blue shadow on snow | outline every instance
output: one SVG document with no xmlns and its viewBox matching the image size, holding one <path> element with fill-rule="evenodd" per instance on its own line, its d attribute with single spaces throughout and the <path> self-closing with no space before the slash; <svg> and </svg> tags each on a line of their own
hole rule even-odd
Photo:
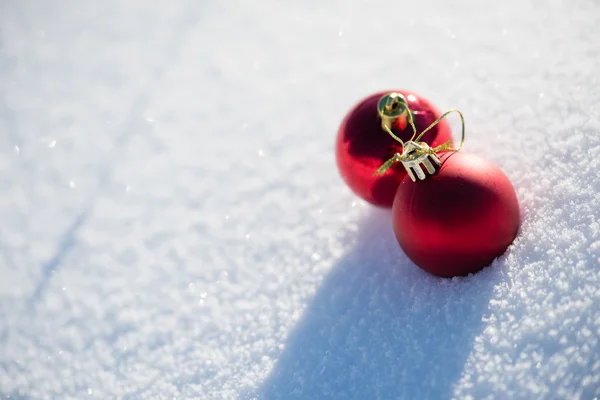
<svg viewBox="0 0 600 400">
<path fill-rule="evenodd" d="M 261 399 L 442 399 L 451 398 L 454 386 L 460 378 L 475 337 L 481 332 L 494 286 L 503 278 L 497 267 L 486 269 L 470 277 L 449 280 L 432 276 L 417 268 L 404 254 L 397 244 L 392 230 L 389 210 L 374 209 L 361 224 L 355 248 L 334 265 L 290 336 L 280 357 L 271 374 L 258 393 Z"/>
</svg>

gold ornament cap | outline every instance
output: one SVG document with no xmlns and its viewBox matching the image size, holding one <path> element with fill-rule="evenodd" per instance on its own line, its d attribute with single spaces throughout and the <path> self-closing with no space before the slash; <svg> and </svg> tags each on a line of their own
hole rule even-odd
<svg viewBox="0 0 600 400">
<path fill-rule="evenodd" d="M 400 93 L 392 92 L 381 97 L 377 106 L 379 115 L 381 119 L 381 125 L 383 130 L 392 129 L 392 127 L 399 128 L 397 129 L 402 130 L 407 126 L 409 110 L 405 98 Z"/>
</svg>

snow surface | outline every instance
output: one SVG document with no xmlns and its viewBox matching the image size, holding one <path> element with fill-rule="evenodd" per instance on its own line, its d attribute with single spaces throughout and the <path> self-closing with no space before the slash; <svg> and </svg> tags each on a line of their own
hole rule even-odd
<svg viewBox="0 0 600 400">
<path fill-rule="evenodd" d="M 428 2 L 315 0 L 311 1 L 147 1 L 5 0 L 0 2 L 0 285 L 0 396 L 21 399 L 69 398 L 330 399 L 427 399 L 458 398 L 591 399 L 600 394 L 600 4 L 593 0 L 557 1 L 528 0 Z M 388 213 L 361 202 L 345 187 L 334 166 L 333 145 L 337 127 L 348 108 L 367 94 L 389 88 L 408 88 L 424 95 L 443 109 L 459 107 L 468 119 L 466 149 L 496 162 L 516 185 L 523 214 L 522 231 L 512 247 L 492 267 L 468 278 L 445 280 L 429 276 L 409 262 L 395 242 Z"/>
</svg>

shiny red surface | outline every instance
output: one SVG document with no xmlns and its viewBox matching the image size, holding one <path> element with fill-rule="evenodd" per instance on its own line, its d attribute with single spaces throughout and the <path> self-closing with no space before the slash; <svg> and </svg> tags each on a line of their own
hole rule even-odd
<svg viewBox="0 0 600 400">
<path fill-rule="evenodd" d="M 385 207 L 391 207 L 397 187 L 407 174 L 400 162 L 393 166 L 384 176 L 374 178 L 373 173 L 387 160 L 397 152 L 401 153 L 403 147 L 381 128 L 381 123 L 377 109 L 377 101 L 385 94 L 393 91 L 401 93 L 407 98 L 410 109 L 414 111 L 414 122 L 419 133 L 426 128 L 442 114 L 428 101 L 422 97 L 414 93 L 402 90 L 389 90 L 370 95 L 354 106 L 345 117 L 337 133 L 336 146 L 336 159 L 339 171 L 345 182 L 358 196 L 375 205 Z M 436 146 L 452 139 L 451 131 L 444 119 L 421 139 L 432 146 Z M 408 140 L 412 135 L 412 128 L 409 126 L 401 131 L 394 127 L 393 132 L 403 140 Z"/>
<path fill-rule="evenodd" d="M 413 182 L 409 179 L 404 180 L 399 187 L 395 197 L 392 212 L 394 232 L 400 245 L 408 257 L 419 267 L 435 275 L 444 277 L 461 276 L 476 272 L 488 265 L 497 257 L 503 254 L 516 237 L 520 222 L 519 206 L 514 188 L 503 172 L 491 162 L 471 154 L 459 152 L 457 153 L 441 153 L 442 166 L 438 172 L 422 181 Z"/>
</svg>

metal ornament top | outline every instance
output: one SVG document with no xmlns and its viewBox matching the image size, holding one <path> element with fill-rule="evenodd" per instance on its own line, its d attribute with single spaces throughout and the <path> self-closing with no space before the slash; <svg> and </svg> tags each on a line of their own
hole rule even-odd
<svg viewBox="0 0 600 400">
<path fill-rule="evenodd" d="M 438 167 L 441 166 L 441 162 L 435 153 L 430 151 L 431 149 L 427 143 L 423 142 L 418 143 L 413 141 L 410 141 L 405 144 L 404 148 L 399 160 L 403 165 L 413 182 L 417 181 L 414 174 L 415 173 L 419 180 L 423 180 L 427 177 L 420 165 L 424 165 L 428 173 L 432 175 L 436 172 L 436 170 L 431 161 L 433 161 Z"/>
<path fill-rule="evenodd" d="M 406 128 L 409 113 L 406 100 L 402 94 L 392 92 L 381 97 L 377 105 L 379 115 L 381 119 L 381 123 L 382 129 L 392 129 L 393 125 L 397 126 L 400 131 Z"/>
<path fill-rule="evenodd" d="M 456 152 L 460 150 L 464 143 L 465 127 L 463 114 L 458 110 L 454 109 L 446 112 L 418 135 L 414 123 L 412 113 L 404 96 L 399 93 L 393 92 L 382 96 L 378 103 L 378 112 L 381 119 L 381 128 L 403 145 L 402 153 L 396 153 L 377 170 L 374 175 L 384 175 L 394 163 L 401 162 L 413 182 L 428 178 L 422 167 L 425 167 L 428 174 L 432 175 L 437 171 L 432 162 L 439 167 L 441 163 L 436 153 L 443 150 Z M 452 148 L 451 140 L 432 149 L 426 142 L 419 142 L 423 135 L 440 122 L 444 117 L 453 112 L 457 112 L 461 118 L 462 128 L 461 142 L 459 148 Z M 409 141 L 404 142 L 392 132 L 391 127 L 396 125 L 403 130 L 406 126 L 408 121 L 413 130 L 413 135 Z"/>
</svg>

